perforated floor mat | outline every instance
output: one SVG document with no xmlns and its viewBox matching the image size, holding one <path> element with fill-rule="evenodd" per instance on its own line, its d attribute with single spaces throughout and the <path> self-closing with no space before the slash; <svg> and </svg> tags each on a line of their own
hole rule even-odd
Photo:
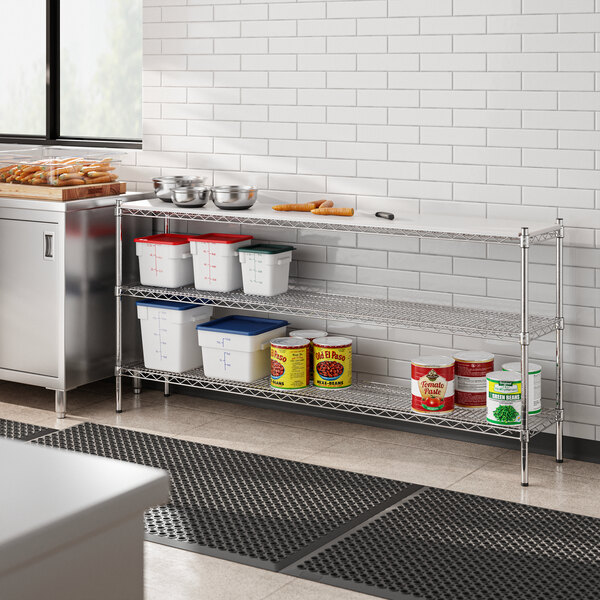
<svg viewBox="0 0 600 600">
<path fill-rule="evenodd" d="M 171 504 L 147 511 L 145 520 L 147 539 L 273 570 L 280 570 L 394 503 L 418 488 L 411 484 L 344 471 L 102 425 L 86 423 L 51 434 L 34 442 L 166 469 L 171 473 Z"/>
<path fill-rule="evenodd" d="M 433 488 L 424 488 L 419 492 L 290 568 L 287 573 L 391 599 L 415 598 L 437 600 L 597 600 L 600 596 L 600 520 L 592 518 Z"/>
<path fill-rule="evenodd" d="M 353 473 L 96 424 L 86 423 L 36 439 L 32 442 L 168 469 L 172 478 L 171 503 L 145 512 L 146 539 L 157 542 L 393 600 L 598 600 L 600 596 L 600 520 L 582 516 Z"/>
<path fill-rule="evenodd" d="M 24 441 L 28 441 L 41 436 L 54 432 L 56 430 L 26 423 L 4 419 L 0 419 L 0 437 Z"/>
</svg>

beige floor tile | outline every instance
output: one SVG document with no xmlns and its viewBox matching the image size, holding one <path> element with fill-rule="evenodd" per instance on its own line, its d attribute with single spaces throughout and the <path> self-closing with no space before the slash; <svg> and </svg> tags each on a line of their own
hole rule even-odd
<svg viewBox="0 0 600 600">
<path fill-rule="evenodd" d="M 575 475 L 600 480 L 600 464 L 567 459 L 562 463 L 557 463 L 554 456 L 545 455 L 534 453 L 530 453 L 529 458 L 530 467 L 538 469 L 571 475 Z M 494 460 L 504 462 L 512 465 L 518 470 L 520 463 L 520 451 L 506 450 Z"/>
<path fill-rule="evenodd" d="M 446 487 L 471 473 L 485 464 L 485 460 L 410 447 L 368 440 L 344 439 L 323 452 L 318 452 L 308 457 L 304 461 L 325 466 L 355 471 L 367 474 L 431 486 Z"/>
<path fill-rule="evenodd" d="M 530 486 L 525 488 L 520 485 L 520 471 L 518 466 L 497 461 L 490 461 L 482 467 L 448 488 L 453 490 L 547 508 L 587 515 L 600 518 L 600 503 L 598 499 L 600 492 L 600 482 L 594 479 L 534 468 L 530 468 Z"/>
<path fill-rule="evenodd" d="M 367 600 L 375 597 L 373 596 L 342 589 L 310 581 L 300 579 L 296 579 L 286 585 L 265 598 L 265 600 Z"/>
<path fill-rule="evenodd" d="M 307 456 L 321 450 L 325 450 L 343 438 L 327 433 L 313 431 L 294 427 L 284 426 L 273 423 L 235 417 L 225 416 L 194 430 L 186 432 L 186 437 L 204 443 L 295 460 L 302 460 Z"/>
<path fill-rule="evenodd" d="M 98 423 L 120 427 L 139 429 L 156 433 L 177 436 L 196 429 L 221 417 L 217 414 L 203 412 L 160 404 L 153 404 L 131 408 L 124 408 L 123 413 L 117 414 L 114 409 L 114 405 L 108 406 L 102 405 L 93 407 L 77 416 L 84 419 Z M 131 399 L 132 403 L 144 402 L 146 400 Z"/>
<path fill-rule="evenodd" d="M 183 394 L 174 394 L 168 397 L 163 397 L 163 402 L 168 405 L 214 413 L 235 416 L 241 416 L 243 405 L 232 402 L 218 400 L 201 396 L 191 396 Z M 147 391 L 143 391 L 141 395 L 146 395 Z"/>
<path fill-rule="evenodd" d="M 195 553 L 171 548 L 157 544 L 145 542 L 145 600 L 261 600 L 288 583 L 291 578 L 285 575 L 205 556 Z"/>
</svg>

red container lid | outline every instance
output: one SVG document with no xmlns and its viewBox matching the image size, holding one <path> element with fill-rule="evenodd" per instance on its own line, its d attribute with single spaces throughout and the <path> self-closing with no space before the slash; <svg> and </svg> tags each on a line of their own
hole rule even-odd
<svg viewBox="0 0 600 600">
<path fill-rule="evenodd" d="M 135 238 L 135 242 L 155 244 L 174 245 L 180 245 L 189 243 L 187 235 L 171 234 L 159 234 L 143 237 Z"/>
<path fill-rule="evenodd" d="M 253 236 L 247 235 L 226 234 L 216 233 L 211 233 L 209 234 L 193 236 L 188 236 L 188 240 L 198 242 L 211 243 L 232 244 L 253 239 Z"/>
</svg>

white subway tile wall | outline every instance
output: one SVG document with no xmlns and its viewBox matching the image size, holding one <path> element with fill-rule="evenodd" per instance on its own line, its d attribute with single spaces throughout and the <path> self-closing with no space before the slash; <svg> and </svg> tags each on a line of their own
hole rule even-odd
<svg viewBox="0 0 600 600">
<path fill-rule="evenodd" d="M 211 184 L 254 183 L 261 189 L 261 202 L 302 202 L 327 195 L 341 205 L 368 211 L 390 210 L 400 218 L 406 213 L 475 215 L 491 218 L 535 219 L 551 223 L 561 215 L 569 226 L 565 256 L 565 358 L 567 434 L 600 441 L 600 79 L 600 0 L 161 0 L 146 0 L 144 34 L 144 150 L 130 155 L 122 174 L 139 190 L 149 190 L 151 176 L 178 172 L 203 174 Z M 262 240 L 291 242 L 298 246 L 292 274 L 333 293 L 518 311 L 518 248 L 432 240 L 398 239 L 364 235 L 243 227 Z M 517 344 L 335 322 L 289 318 L 294 325 L 323 327 L 354 336 L 360 377 L 385 382 L 407 382 L 410 357 L 432 349 L 484 348 L 497 354 L 497 364 L 518 354 Z M 532 250 L 532 312 L 553 315 L 554 248 L 543 246 Z M 544 391 L 550 405 L 554 394 L 553 336 L 532 343 L 532 358 L 544 366 Z M 196 224 L 189 231 L 220 229 Z"/>
</svg>

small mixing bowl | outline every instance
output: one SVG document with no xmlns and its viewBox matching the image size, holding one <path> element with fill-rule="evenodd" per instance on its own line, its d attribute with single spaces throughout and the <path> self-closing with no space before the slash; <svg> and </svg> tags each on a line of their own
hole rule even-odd
<svg viewBox="0 0 600 600">
<path fill-rule="evenodd" d="M 256 202 L 258 194 L 256 186 L 217 186 L 212 188 L 212 196 L 214 204 L 219 208 L 225 210 L 241 210 L 250 208 Z"/>
<path fill-rule="evenodd" d="M 158 198 L 165 202 L 172 202 L 171 192 L 174 188 L 183 186 L 186 187 L 201 186 L 204 182 L 204 177 L 184 176 L 160 176 L 153 179 L 155 193 Z"/>
<path fill-rule="evenodd" d="M 171 189 L 171 198 L 173 203 L 178 206 L 187 207 L 201 207 L 206 205 L 211 196 L 211 188 L 204 186 L 184 186 Z"/>
</svg>

